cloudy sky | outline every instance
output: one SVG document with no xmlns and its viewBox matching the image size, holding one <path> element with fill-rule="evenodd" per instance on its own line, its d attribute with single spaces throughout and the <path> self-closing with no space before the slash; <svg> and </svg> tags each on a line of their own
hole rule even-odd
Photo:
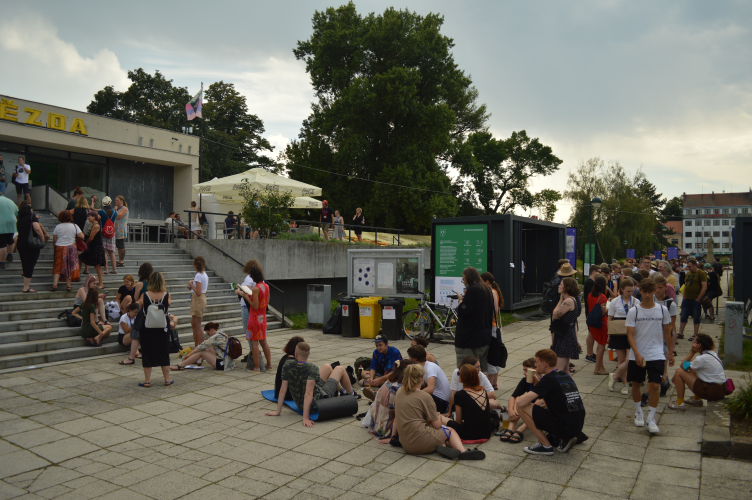
<svg viewBox="0 0 752 500">
<path fill-rule="evenodd" d="M 605 160 L 618 160 L 631 171 L 641 166 L 666 196 L 723 190 L 746 191 L 752 181 L 752 2 L 705 2 L 575 1 L 563 2 L 407 0 L 399 4 L 374 1 L 355 2 L 360 13 L 379 12 L 392 5 L 422 13 L 437 12 L 445 16 L 443 33 L 455 40 L 454 59 L 472 78 L 491 114 L 490 131 L 502 138 L 521 128 L 551 147 L 564 162 L 558 174 L 534 181 L 534 190 L 565 187 L 567 172 L 580 161 L 597 155 Z M 0 22 L 0 49 L 2 93 L 18 97 L 83 110 L 97 90 L 110 84 L 123 91 L 128 85 L 126 71 L 140 67 L 152 72 L 157 69 L 194 94 L 200 82 L 231 81 L 247 96 L 250 109 L 264 120 L 269 140 L 279 149 L 296 136 L 312 100 L 312 90 L 303 63 L 295 60 L 292 51 L 297 41 L 310 37 L 312 11 L 345 3 L 326 1 L 192 1 L 65 2 L 30 0 L 5 4 Z M 563 203 L 556 220 L 563 220 L 570 211 Z"/>
</svg>

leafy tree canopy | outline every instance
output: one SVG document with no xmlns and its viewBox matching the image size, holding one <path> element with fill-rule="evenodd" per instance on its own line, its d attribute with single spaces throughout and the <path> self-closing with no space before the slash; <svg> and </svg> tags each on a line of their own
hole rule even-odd
<svg viewBox="0 0 752 500">
<path fill-rule="evenodd" d="M 297 139 L 286 150 L 287 168 L 292 178 L 320 186 L 332 206 L 347 214 L 362 206 L 371 223 L 418 232 L 427 232 L 432 217 L 454 216 L 457 211 L 457 199 L 450 194 L 452 187 L 446 170 L 470 133 L 482 130 L 488 117 L 485 105 L 479 104 L 470 77 L 458 68 L 451 53 L 454 41 L 440 33 L 444 18 L 433 13 L 424 17 L 405 10 L 386 9 L 383 14 L 360 15 L 351 1 L 346 5 L 314 13 L 312 37 L 299 43 L 293 51 L 297 59 L 304 61 L 317 97 Z M 403 189 L 400 185 L 421 189 Z"/>
<path fill-rule="evenodd" d="M 261 151 L 272 151 L 273 147 L 261 135 L 265 131 L 262 120 L 249 112 L 245 97 L 238 93 L 233 84 L 221 81 L 212 84 L 205 90 L 203 102 L 203 119 L 187 122 L 185 106 L 192 97 L 185 87 L 176 87 L 157 70 L 151 75 L 140 68 L 127 73 L 132 83 L 127 90 L 120 92 L 110 85 L 97 92 L 86 110 L 91 113 L 141 124 L 162 128 L 181 133 L 184 127 L 193 127 L 192 135 L 200 135 L 203 126 L 203 135 L 207 140 L 203 141 L 201 182 L 216 177 L 222 177 L 238 173 L 257 166 L 272 167 L 275 161 L 261 155 Z"/>
<path fill-rule="evenodd" d="M 682 198 L 678 197 L 674 197 L 666 203 L 664 208 L 661 211 L 661 218 L 664 222 L 675 221 L 681 221 L 683 213 L 683 202 Z"/>
</svg>

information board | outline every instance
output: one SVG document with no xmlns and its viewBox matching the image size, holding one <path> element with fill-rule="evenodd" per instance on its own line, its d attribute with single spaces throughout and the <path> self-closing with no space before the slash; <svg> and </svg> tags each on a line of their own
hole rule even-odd
<svg viewBox="0 0 752 500">
<path fill-rule="evenodd" d="M 636 258 L 636 254 L 635 249 L 627 249 L 626 254 L 626 258 L 629 259 L 634 259 Z"/>
<path fill-rule="evenodd" d="M 667 250 L 667 259 L 678 259 L 679 257 L 678 253 L 679 249 L 678 247 L 668 247 Z"/>
<path fill-rule="evenodd" d="M 374 250 L 348 250 L 348 296 L 407 297 L 420 298 L 420 292 L 425 290 L 425 265 L 424 250 L 419 249 L 405 250 L 378 249 Z"/>
<path fill-rule="evenodd" d="M 481 273 L 487 271 L 488 245 L 488 224 L 452 224 L 452 225 L 435 225 L 435 284 L 434 297 L 437 303 L 447 304 L 452 301 L 447 297 L 458 292 L 463 293 L 465 287 L 462 283 L 462 271 L 468 267 L 474 267 Z"/>
</svg>

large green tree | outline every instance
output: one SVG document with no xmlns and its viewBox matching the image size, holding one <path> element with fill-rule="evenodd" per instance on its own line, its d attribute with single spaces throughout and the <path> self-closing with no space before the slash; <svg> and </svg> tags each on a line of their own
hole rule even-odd
<svg viewBox="0 0 752 500">
<path fill-rule="evenodd" d="M 433 217 L 454 216 L 458 206 L 447 170 L 469 134 L 482 129 L 488 117 L 485 106 L 479 104 L 470 77 L 457 67 L 451 52 L 453 40 L 441 34 L 443 18 L 435 13 L 424 16 L 405 10 L 386 9 L 383 14 L 360 15 L 352 2 L 343 6 L 314 12 L 312 37 L 298 43 L 294 51 L 296 58 L 305 62 L 316 96 L 310 116 L 304 121 L 298 140 L 292 142 L 286 150 L 287 168 L 292 178 L 320 186 L 324 197 L 348 219 L 357 207 L 363 207 L 369 224 L 403 228 L 409 231 L 426 232 Z"/>
<path fill-rule="evenodd" d="M 677 196 L 666 202 L 665 206 L 661 211 L 661 217 L 664 222 L 675 221 L 681 221 L 683 218 L 683 202 L 682 198 Z"/>
<path fill-rule="evenodd" d="M 261 118 L 249 112 L 245 97 L 238 93 L 233 84 L 221 81 L 212 84 L 205 90 L 203 102 L 203 118 L 188 123 L 184 106 L 192 97 L 185 87 L 174 86 L 172 80 L 168 80 L 158 70 L 152 75 L 140 68 L 127 73 L 132 83 L 126 91 L 116 91 L 113 86 L 108 86 L 96 93 L 86 110 L 91 113 L 180 132 L 186 127 L 191 127 L 190 133 L 204 137 L 202 155 L 202 181 L 239 173 L 256 166 L 271 168 L 275 165 L 274 161 L 262 155 L 262 151 L 272 151 L 273 147 L 262 137 L 264 126 Z"/>
</svg>

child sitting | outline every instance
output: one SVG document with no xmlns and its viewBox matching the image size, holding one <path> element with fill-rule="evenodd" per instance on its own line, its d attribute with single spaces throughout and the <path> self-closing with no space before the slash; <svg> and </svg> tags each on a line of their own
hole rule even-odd
<svg viewBox="0 0 752 500">
<path fill-rule="evenodd" d="M 522 362 L 523 372 L 523 377 L 510 397 L 508 404 L 509 423 L 507 429 L 502 429 L 496 433 L 502 442 L 517 443 L 522 441 L 527 426 L 523 423 L 517 427 L 520 422 L 520 416 L 516 407 L 516 399 L 529 391 L 540 379 L 537 373 L 533 375 L 533 382 L 528 384 L 527 379 L 528 370 L 534 368 L 535 363 L 535 358 L 530 358 Z"/>
</svg>

